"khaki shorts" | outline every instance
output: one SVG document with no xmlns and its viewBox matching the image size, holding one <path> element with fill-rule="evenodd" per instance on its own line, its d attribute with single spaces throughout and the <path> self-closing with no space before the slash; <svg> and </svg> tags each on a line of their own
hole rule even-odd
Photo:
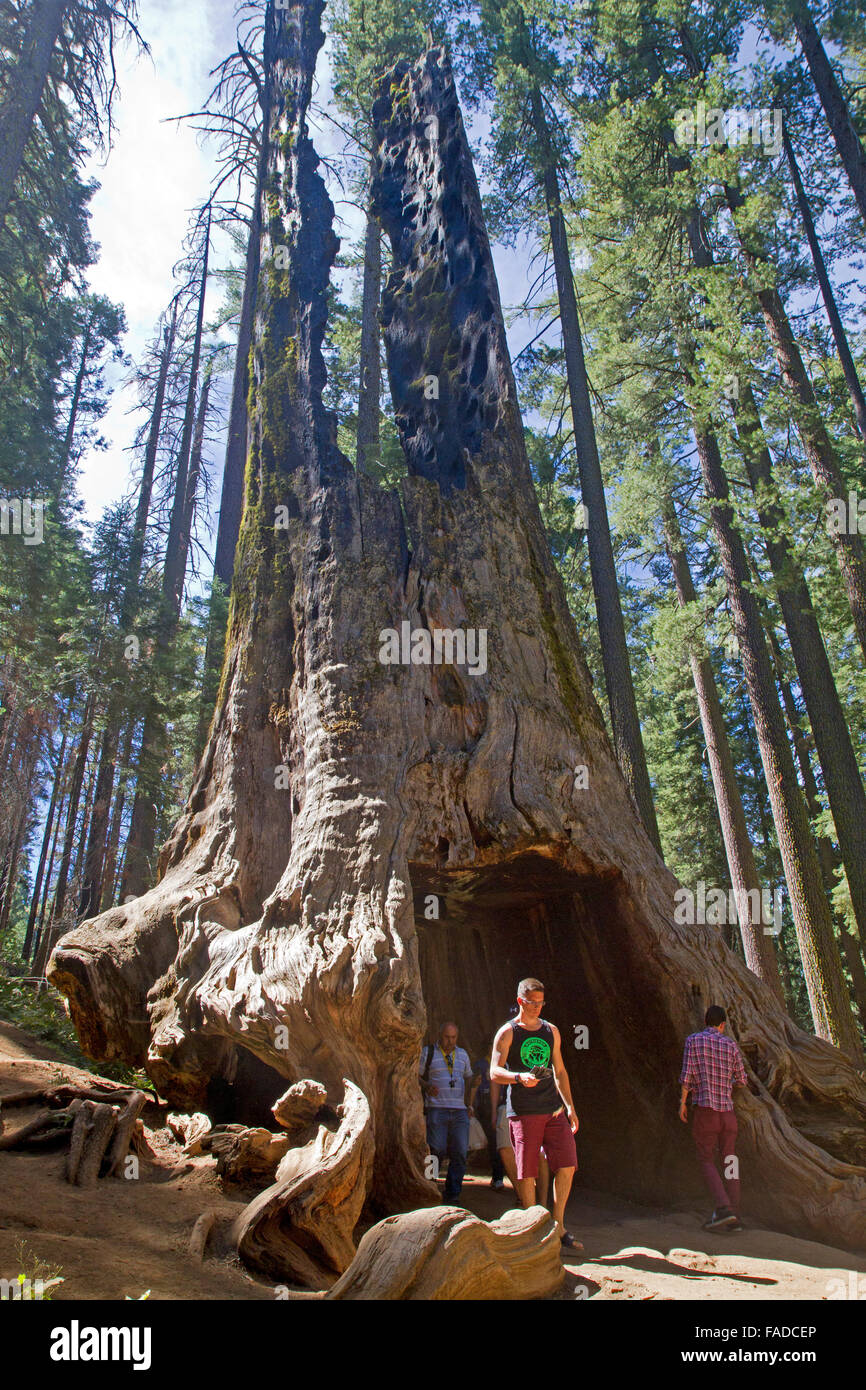
<svg viewBox="0 0 866 1390">
<path fill-rule="evenodd" d="M 507 1114 L 507 1106 L 505 1104 L 498 1106 L 496 1121 L 496 1145 L 497 1149 L 507 1148 L 509 1149 L 513 1147 L 512 1145 Z"/>
</svg>

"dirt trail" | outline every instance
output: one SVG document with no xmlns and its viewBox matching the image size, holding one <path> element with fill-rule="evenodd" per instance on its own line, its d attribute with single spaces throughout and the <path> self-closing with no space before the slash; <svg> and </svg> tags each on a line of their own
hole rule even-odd
<svg viewBox="0 0 866 1390">
<path fill-rule="evenodd" d="M 254 1194 L 254 1190 L 222 1189 L 209 1156 L 188 1160 L 164 1126 L 164 1117 L 149 1106 L 143 1117 L 155 1160 L 142 1162 L 138 1181 L 102 1180 L 90 1192 L 67 1184 L 63 1175 L 65 1153 L 0 1153 L 0 1277 L 17 1275 L 16 1247 L 21 1240 L 43 1261 L 61 1269 L 64 1282 L 55 1293 L 56 1300 L 138 1298 L 149 1288 L 151 1300 L 275 1299 L 275 1287 L 251 1277 L 231 1255 L 210 1256 L 200 1265 L 187 1254 L 187 1242 L 198 1215 L 214 1207 L 227 1222 Z M 598 1300 L 817 1299 L 857 1295 L 866 1300 L 866 1259 L 806 1240 L 755 1228 L 728 1237 L 702 1232 L 700 1211 L 667 1212 L 638 1207 L 604 1194 L 577 1191 L 568 1209 L 568 1226 L 586 1249 L 566 1263 L 570 1278 L 560 1298 Z M 95 1076 L 63 1061 L 56 1052 L 8 1024 L 0 1023 L 0 1097 L 15 1090 L 91 1079 Z M 486 1220 L 493 1220 L 514 1204 L 510 1192 L 493 1192 L 486 1177 L 468 1177 L 461 1203 Z M 7 1124 L 33 1114 L 30 1109 L 8 1113 Z"/>
<path fill-rule="evenodd" d="M 866 1300 L 866 1259 L 811 1241 L 751 1226 L 739 1233 L 713 1235 L 700 1229 L 706 1213 L 698 1210 L 666 1211 L 641 1207 L 604 1194 L 578 1190 L 568 1205 L 566 1225 L 583 1244 L 585 1251 L 564 1262 L 574 1279 L 568 1295 L 600 1300 L 722 1300 L 825 1299 L 843 1294 L 850 1298 L 852 1288 Z M 493 1220 L 511 1205 L 510 1194 L 491 1191 L 488 1179 L 470 1177 L 464 1187 L 462 1203 L 487 1220 Z"/>
</svg>

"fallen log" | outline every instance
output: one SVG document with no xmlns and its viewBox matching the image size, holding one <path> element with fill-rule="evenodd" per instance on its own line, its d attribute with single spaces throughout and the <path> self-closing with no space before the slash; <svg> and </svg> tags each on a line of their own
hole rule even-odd
<svg viewBox="0 0 866 1390">
<path fill-rule="evenodd" d="M 302 1147 L 291 1147 L 279 1164 L 276 1182 L 248 1205 L 232 1225 L 232 1239 L 240 1257 L 249 1267 L 274 1279 L 289 1280 L 311 1288 L 329 1287 L 350 1264 L 355 1253 L 353 1234 L 370 1185 L 374 1150 L 369 1104 L 362 1091 L 344 1079 L 345 1099 L 338 1109 L 339 1125 L 334 1131 L 322 1123 L 315 1137 Z"/>
<path fill-rule="evenodd" d="M 510 1211 L 497 1221 L 488 1224 L 463 1209 L 454 1207 L 426 1208 L 387 1218 L 365 1233 L 350 1267 L 325 1295 L 327 1300 L 402 1300 L 469 1301 L 533 1300 L 548 1297 L 557 1291 L 565 1278 L 555 1221 L 543 1207 Z"/>
</svg>

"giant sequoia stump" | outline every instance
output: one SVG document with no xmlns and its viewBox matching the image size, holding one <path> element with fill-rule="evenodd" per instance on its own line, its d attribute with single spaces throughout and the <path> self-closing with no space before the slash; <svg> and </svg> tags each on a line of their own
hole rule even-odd
<svg viewBox="0 0 866 1390">
<path fill-rule="evenodd" d="M 739 1105 L 746 1208 L 774 1225 L 846 1246 L 866 1245 L 866 1084 L 841 1053 L 795 1028 L 770 993 L 725 946 L 717 929 L 673 923 L 675 883 L 648 841 L 608 741 L 533 492 L 481 204 L 448 63 L 439 50 L 388 75 L 374 112 L 380 143 L 377 203 L 395 255 L 382 306 L 392 392 L 409 472 L 400 497 L 355 474 L 336 448 L 334 421 L 322 407 L 325 294 L 336 245 L 329 202 L 304 122 L 318 45 L 320 2 L 277 12 L 277 77 L 256 325 L 246 503 L 234 583 L 226 663 L 210 739 L 185 810 L 161 856 L 159 883 L 147 894 L 76 928 L 59 943 L 50 968 L 90 1054 L 144 1064 L 161 1093 L 181 1108 L 260 1125 L 288 1082 L 313 1077 L 337 1103 L 346 1077 L 367 1097 L 375 1145 L 371 1207 L 391 1213 L 437 1199 L 423 1176 L 424 1130 L 416 1072 L 420 1046 L 444 1015 L 457 1019 L 468 1047 L 486 1051 L 524 973 L 546 982 L 549 1016 L 560 1025 L 581 1119 L 579 1155 L 584 1180 L 648 1201 L 700 1193 L 691 1144 L 676 1115 L 682 1041 L 712 1001 L 725 1004 L 750 1070 L 752 1090 Z M 486 631 L 486 663 L 455 661 L 444 632 Z M 381 658 L 415 655 L 445 655 L 439 663 L 382 662 Z M 573 1026 L 589 1028 L 588 1050 L 568 1046 Z M 274 246 L 288 247 L 289 271 L 274 268 Z"/>
</svg>

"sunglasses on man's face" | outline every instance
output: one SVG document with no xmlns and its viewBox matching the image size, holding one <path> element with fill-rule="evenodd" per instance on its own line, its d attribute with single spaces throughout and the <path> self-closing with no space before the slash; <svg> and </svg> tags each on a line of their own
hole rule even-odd
<svg viewBox="0 0 866 1390">
<path fill-rule="evenodd" d="M 541 1007 L 544 1003 L 544 996 L 540 999 L 531 999 L 519 996 L 521 1002 L 527 1005 Z"/>
</svg>

